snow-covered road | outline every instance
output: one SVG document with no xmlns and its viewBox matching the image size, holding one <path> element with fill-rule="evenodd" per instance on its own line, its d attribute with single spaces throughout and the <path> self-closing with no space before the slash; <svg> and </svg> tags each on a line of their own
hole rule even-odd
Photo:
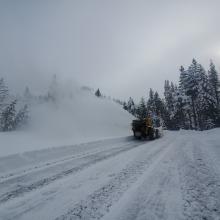
<svg viewBox="0 0 220 220">
<path fill-rule="evenodd" d="M 216 129 L 208 132 L 189 132 L 185 131 L 175 132 L 168 132 L 160 139 L 153 141 L 138 141 L 130 137 L 111 139 L 76 145 L 24 153 L 0 158 L 0 219 L 4 220 L 11 219 L 25 219 L 29 220 L 48 219 L 103 219 L 107 220 L 120 219 L 127 220 L 140 219 L 159 219 L 195 219 L 220 220 L 220 130 Z"/>
</svg>

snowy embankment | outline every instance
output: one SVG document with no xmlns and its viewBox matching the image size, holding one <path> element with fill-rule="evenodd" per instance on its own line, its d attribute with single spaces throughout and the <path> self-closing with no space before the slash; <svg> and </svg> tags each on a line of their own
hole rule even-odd
<svg viewBox="0 0 220 220">
<path fill-rule="evenodd" d="M 154 141 L 137 141 L 130 137 L 105 140 L 80 145 L 50 149 L 44 149 L 40 151 L 22 154 L 21 160 L 26 161 L 27 165 L 17 162 L 18 166 L 16 171 L 16 162 L 10 157 L 2 158 L 0 167 L 6 171 L 0 178 L 0 219 L 20 219 L 24 220 L 51 219 L 61 220 L 68 219 L 99 219 L 110 220 L 119 219 L 123 220 L 162 219 L 172 220 L 207 219 L 220 220 L 220 141 L 220 129 L 214 129 L 202 132 L 190 131 L 166 132 L 163 137 Z"/>
<path fill-rule="evenodd" d="M 115 137 L 126 136 L 130 135 L 130 123 L 132 119 L 131 115 L 127 112 L 123 110 L 121 106 L 110 100 L 95 97 L 94 95 L 87 91 L 81 90 L 77 90 L 73 96 L 74 97 L 60 98 L 57 103 L 47 102 L 39 104 L 32 104 L 30 108 L 30 122 L 28 127 L 24 130 L 9 132 L 0 132 L 0 157 L 12 154 L 21 153 L 27 151 L 40 150 L 40 149 L 70 145 L 108 138 Z"/>
</svg>

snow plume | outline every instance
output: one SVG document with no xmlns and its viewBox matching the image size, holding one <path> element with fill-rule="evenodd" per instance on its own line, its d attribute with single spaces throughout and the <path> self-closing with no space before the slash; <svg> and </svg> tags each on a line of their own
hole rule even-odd
<svg viewBox="0 0 220 220">
<path fill-rule="evenodd" d="M 113 127 L 120 126 L 122 121 L 129 124 L 128 114 L 122 110 L 120 106 L 111 101 L 98 98 L 88 92 L 78 90 L 71 98 L 65 97 L 55 102 L 46 102 L 42 104 L 38 105 L 34 105 L 31 109 L 31 128 L 29 129 L 37 130 L 44 133 L 48 131 L 47 133 L 51 134 L 68 136 L 74 134 L 86 136 L 93 134 L 96 134 L 98 138 L 98 134 L 104 134 L 111 133 Z"/>
<path fill-rule="evenodd" d="M 132 117 L 129 113 L 123 110 L 122 106 L 113 101 L 95 96 L 93 91 L 83 89 L 75 84 L 70 82 L 66 83 L 60 81 L 56 79 L 59 83 L 54 83 L 55 78 L 53 78 L 52 83 L 47 94 L 37 97 L 35 96 L 29 105 L 30 117 L 28 125 L 25 129 L 18 131 L 4 133 L 0 133 L 1 142 L 5 144 L 0 146 L 1 153 L 0 156 L 13 153 L 39 149 L 57 146 L 67 145 L 101 139 L 119 136 L 126 136 L 130 135 L 130 124 Z"/>
</svg>

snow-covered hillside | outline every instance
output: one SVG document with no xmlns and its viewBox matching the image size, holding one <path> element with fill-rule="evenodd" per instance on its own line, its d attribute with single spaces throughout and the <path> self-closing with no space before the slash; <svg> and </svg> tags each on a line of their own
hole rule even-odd
<svg viewBox="0 0 220 220">
<path fill-rule="evenodd" d="M 58 101 L 54 103 L 55 102 L 36 103 L 31 105 L 30 110 L 30 122 L 28 126 L 22 130 L 10 132 L 0 132 L 0 156 L 45 148 L 68 145 L 112 137 L 126 136 L 130 134 L 130 124 L 132 117 L 130 114 L 123 110 L 121 106 L 110 100 L 96 97 L 93 93 L 80 89 L 74 91 L 74 94 L 70 97 L 66 95 L 59 97 Z"/>
</svg>

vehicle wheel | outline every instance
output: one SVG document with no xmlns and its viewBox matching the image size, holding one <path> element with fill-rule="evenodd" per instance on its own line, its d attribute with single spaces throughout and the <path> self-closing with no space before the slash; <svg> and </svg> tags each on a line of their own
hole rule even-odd
<svg viewBox="0 0 220 220">
<path fill-rule="evenodd" d="M 137 139 L 141 139 L 141 136 L 137 136 L 135 131 L 133 131 L 134 137 Z"/>
<path fill-rule="evenodd" d="M 150 129 L 149 134 L 149 138 L 150 140 L 154 140 L 155 136 L 154 135 L 154 130 L 152 129 Z"/>
<path fill-rule="evenodd" d="M 135 131 L 133 131 L 133 136 L 136 137 Z"/>
</svg>

